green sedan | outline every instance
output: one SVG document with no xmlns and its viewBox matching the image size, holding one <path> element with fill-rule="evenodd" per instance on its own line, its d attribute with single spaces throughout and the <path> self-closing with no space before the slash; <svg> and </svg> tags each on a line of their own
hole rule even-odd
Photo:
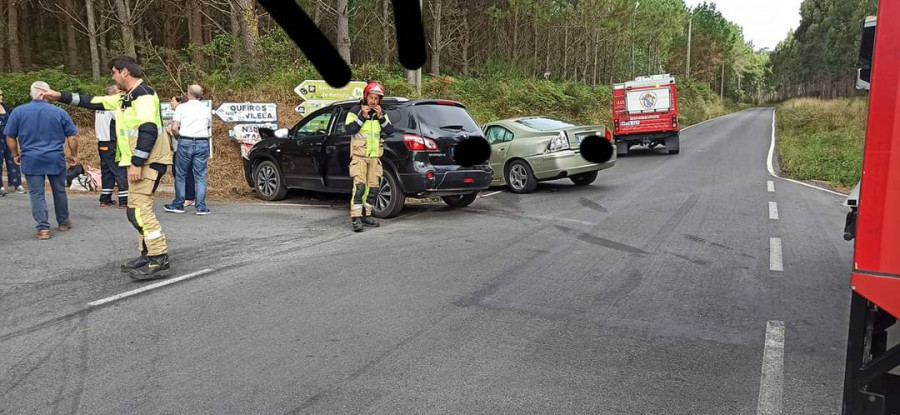
<svg viewBox="0 0 900 415">
<path fill-rule="evenodd" d="M 494 173 L 493 187 L 507 185 L 513 193 L 529 193 L 535 190 L 539 181 L 544 181 L 568 178 L 576 185 L 585 186 L 591 184 L 597 177 L 598 171 L 613 167 L 616 161 L 615 147 L 613 143 L 609 144 L 612 149 L 610 158 L 606 162 L 596 163 L 584 159 L 580 153 L 580 144 L 584 138 L 594 135 L 605 138 L 608 143 L 612 137 L 609 132 L 603 125 L 580 126 L 561 120 L 542 117 L 511 118 L 484 124 L 483 131 L 492 149 L 490 163 Z"/>
</svg>

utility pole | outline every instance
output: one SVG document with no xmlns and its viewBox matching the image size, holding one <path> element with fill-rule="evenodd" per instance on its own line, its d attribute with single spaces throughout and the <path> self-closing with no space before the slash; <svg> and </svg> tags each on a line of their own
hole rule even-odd
<svg viewBox="0 0 900 415">
<path fill-rule="evenodd" d="M 688 40 L 687 43 L 686 71 L 686 78 L 690 78 L 690 71 L 691 49 L 692 25 L 692 14 L 689 20 Z"/>
<path fill-rule="evenodd" d="M 634 32 L 635 28 L 635 21 L 637 10 L 641 2 L 638 0 L 635 5 L 634 11 L 632 17 L 632 32 L 631 36 L 632 40 L 632 74 L 631 76 L 633 80 L 635 77 L 635 36 Z"/>
<path fill-rule="evenodd" d="M 407 78 L 408 82 L 411 86 L 415 86 L 417 95 L 421 96 L 421 92 L 422 70 L 420 66 L 417 70 L 407 70 Z M 423 16 L 423 23 L 424 21 L 423 0 L 419 0 L 420 12 Z"/>
<path fill-rule="evenodd" d="M 724 99 L 724 90 L 725 70 L 725 63 L 723 60 L 722 67 L 721 83 L 720 90 L 720 101 Z"/>
</svg>

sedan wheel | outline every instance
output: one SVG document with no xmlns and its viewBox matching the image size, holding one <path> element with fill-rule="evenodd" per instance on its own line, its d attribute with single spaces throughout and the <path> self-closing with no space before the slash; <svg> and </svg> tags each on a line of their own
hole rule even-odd
<svg viewBox="0 0 900 415">
<path fill-rule="evenodd" d="M 507 183 L 512 191 L 515 193 L 531 193 L 537 188 L 537 181 L 530 166 L 524 160 L 515 160 L 507 168 Z"/>
</svg>

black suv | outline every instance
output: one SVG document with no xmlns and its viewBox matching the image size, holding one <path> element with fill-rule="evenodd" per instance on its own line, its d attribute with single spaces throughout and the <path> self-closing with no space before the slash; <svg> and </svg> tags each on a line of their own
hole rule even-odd
<svg viewBox="0 0 900 415">
<path fill-rule="evenodd" d="M 460 166 L 454 153 L 459 144 L 469 140 L 480 140 L 486 142 L 479 128 L 462 104 L 454 101 L 436 100 L 409 100 L 401 98 L 385 98 L 381 105 L 396 128 L 394 134 L 384 137 L 384 153 L 381 158 L 384 172 L 374 211 L 375 217 L 390 218 L 399 214 L 407 197 L 439 196 L 451 207 L 466 207 L 475 200 L 478 192 L 487 188 L 492 180 L 492 171 L 487 157 L 474 165 Z M 290 188 L 335 193 L 351 193 L 352 180 L 349 173 L 351 134 L 346 132 L 345 122 L 348 111 L 360 101 L 343 101 L 334 103 L 312 113 L 288 130 L 260 130 L 262 140 L 253 147 L 244 166 L 245 176 L 249 185 L 255 188 L 259 197 L 270 201 L 283 199 Z"/>
</svg>

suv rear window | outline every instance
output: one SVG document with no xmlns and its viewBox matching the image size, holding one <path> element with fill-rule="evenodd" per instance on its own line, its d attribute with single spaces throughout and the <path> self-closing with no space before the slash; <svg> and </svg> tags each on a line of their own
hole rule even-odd
<svg viewBox="0 0 900 415">
<path fill-rule="evenodd" d="M 435 105 L 426 105 L 414 106 L 417 117 L 422 123 L 432 127 L 443 129 L 447 128 L 480 134 L 481 130 L 464 108 L 455 106 L 433 104 Z"/>
<path fill-rule="evenodd" d="M 575 126 L 575 124 L 557 119 L 545 118 L 530 118 L 528 119 L 518 120 L 516 122 L 535 130 L 544 131 L 549 131 L 558 130 Z"/>
</svg>

